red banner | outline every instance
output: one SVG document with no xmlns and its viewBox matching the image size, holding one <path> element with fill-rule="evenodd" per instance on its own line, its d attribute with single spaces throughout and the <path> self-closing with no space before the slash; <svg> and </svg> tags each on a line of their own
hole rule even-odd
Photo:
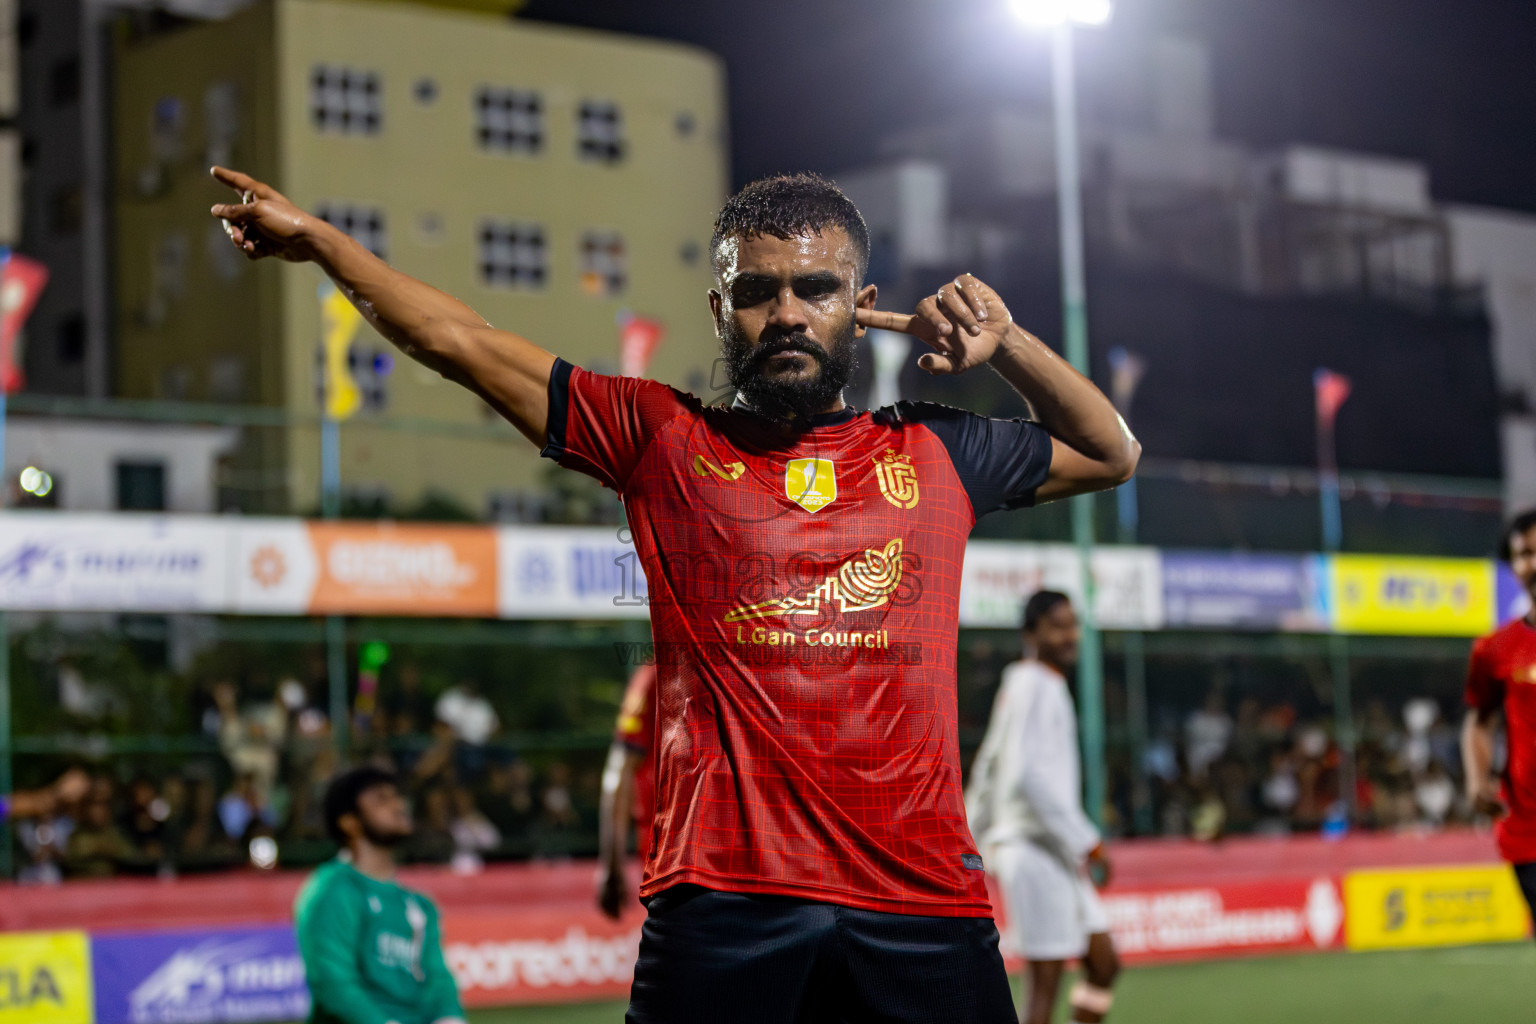
<svg viewBox="0 0 1536 1024">
<path fill-rule="evenodd" d="M 617 923 L 586 907 L 537 908 L 486 915 L 444 914 L 444 956 L 460 987 L 465 1007 L 478 1007 L 620 999 L 628 996 L 639 945 L 643 910 L 638 905 Z"/>
</svg>

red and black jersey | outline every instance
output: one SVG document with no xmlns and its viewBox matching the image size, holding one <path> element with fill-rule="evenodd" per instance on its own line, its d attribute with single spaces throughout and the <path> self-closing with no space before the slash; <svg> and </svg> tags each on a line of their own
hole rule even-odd
<svg viewBox="0 0 1536 1024">
<path fill-rule="evenodd" d="M 615 729 L 615 739 L 641 758 L 634 777 L 632 816 L 636 827 L 637 851 L 642 863 L 649 858 L 655 811 L 655 760 L 654 753 L 656 668 L 652 665 L 642 665 L 633 672 L 626 687 Z"/>
<path fill-rule="evenodd" d="M 642 896 L 685 882 L 726 891 L 783 894 L 873 910 L 933 916 L 989 916 L 982 868 L 964 814 L 957 732 L 956 669 L 959 591 L 967 538 L 979 514 L 1031 504 L 1050 468 L 1051 437 L 1035 423 L 987 418 L 940 406 L 906 403 L 874 413 L 839 412 L 814 418 L 792 435 L 745 409 L 704 408 L 698 400 L 655 382 L 594 374 L 557 361 L 551 380 L 547 456 L 594 477 L 620 493 L 648 585 L 657 672 L 655 848 L 645 867 Z"/>
<path fill-rule="evenodd" d="M 1496 823 L 1495 834 L 1501 855 L 1508 861 L 1519 864 L 1536 862 L 1536 631 L 1522 617 L 1475 642 L 1469 664 L 1466 698 L 1467 705 L 1483 713 L 1503 711 L 1508 754 L 1503 780 L 1503 797 L 1510 812 Z"/>
</svg>

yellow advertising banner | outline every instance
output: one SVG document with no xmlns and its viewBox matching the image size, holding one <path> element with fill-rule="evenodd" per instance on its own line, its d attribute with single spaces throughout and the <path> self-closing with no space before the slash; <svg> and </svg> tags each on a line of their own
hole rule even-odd
<svg viewBox="0 0 1536 1024">
<path fill-rule="evenodd" d="M 1493 564 L 1485 560 L 1351 555 L 1331 556 L 1330 608 L 1335 630 L 1342 633 L 1450 636 L 1479 636 L 1495 627 L 1495 573 Z"/>
<path fill-rule="evenodd" d="M 1346 874 L 1344 881 L 1346 947 L 1353 950 L 1423 947 L 1520 940 L 1529 933 L 1528 915 L 1512 871 L 1507 865 L 1470 867 L 1356 871 Z"/>
<path fill-rule="evenodd" d="M 0 1024 L 93 1024 L 93 996 L 87 936 L 84 932 L 9 933 L 0 934 Z"/>
</svg>

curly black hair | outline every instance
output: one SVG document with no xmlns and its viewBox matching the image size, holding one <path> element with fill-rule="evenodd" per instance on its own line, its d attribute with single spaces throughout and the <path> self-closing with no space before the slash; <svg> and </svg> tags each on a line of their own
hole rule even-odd
<svg viewBox="0 0 1536 1024">
<path fill-rule="evenodd" d="M 1022 627 L 1025 632 L 1032 632 L 1039 624 L 1041 620 L 1061 604 L 1070 603 L 1070 598 L 1062 592 L 1050 590 L 1041 590 L 1032 595 L 1025 604 L 1022 620 Z"/>
<path fill-rule="evenodd" d="M 712 263 L 718 272 L 720 247 L 727 238 L 748 238 L 765 234 L 784 239 L 807 233 L 820 233 L 830 227 L 841 228 L 855 244 L 858 256 L 858 284 L 862 284 L 869 263 L 870 239 L 866 222 L 857 208 L 833 181 L 813 173 L 775 175 L 753 181 L 729 199 L 716 218 L 710 249 Z"/>
<path fill-rule="evenodd" d="M 345 846 L 348 838 L 340 827 L 340 819 L 346 815 L 358 813 L 360 797 L 366 792 L 378 786 L 393 786 L 399 789 L 399 779 L 393 772 L 372 764 L 365 764 L 339 772 L 328 783 L 323 799 L 323 815 L 326 831 L 338 845 Z"/>
<path fill-rule="evenodd" d="M 1514 517 L 1507 525 L 1502 535 L 1499 550 L 1499 557 L 1504 561 L 1509 563 L 1512 559 L 1512 553 L 1511 546 L 1513 538 L 1517 535 L 1526 533 L 1536 527 L 1536 509 L 1527 509 Z"/>
</svg>

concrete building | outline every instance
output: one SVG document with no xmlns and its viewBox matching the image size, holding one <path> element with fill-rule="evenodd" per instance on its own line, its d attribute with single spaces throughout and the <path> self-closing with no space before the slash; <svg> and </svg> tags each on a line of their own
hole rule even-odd
<svg viewBox="0 0 1536 1024">
<path fill-rule="evenodd" d="M 1346 467 L 1504 479 L 1507 506 L 1536 505 L 1536 218 L 1507 211 L 1459 208 L 1434 201 L 1427 167 L 1413 161 L 1298 144 L 1275 151 L 1256 150 L 1215 136 L 1209 63 L 1198 44 L 1153 37 L 1087 82 L 1080 129 L 1095 364 L 1116 344 L 1152 355 L 1144 396 L 1149 455 L 1232 461 L 1311 463 L 1310 365 L 1354 372 L 1358 387 L 1339 420 L 1340 456 Z M 1045 337 L 1057 334 L 1054 136 L 1049 108 L 1001 107 L 895 133 L 884 142 L 880 162 L 836 175 L 869 217 L 884 303 L 902 306 L 931 291 L 941 275 L 969 269 L 1008 284 Z M 909 385 L 927 387 L 920 374 L 908 374 Z M 1182 416 L 1188 429 L 1163 433 Z"/>
<path fill-rule="evenodd" d="M 231 472 L 271 482 L 262 508 L 306 511 L 318 504 L 319 272 L 312 267 L 244 261 L 206 212 L 224 193 L 205 174 L 212 162 L 244 168 L 345 229 L 399 268 L 459 296 L 488 318 L 582 365 L 616 371 L 620 317 L 630 313 L 660 320 L 667 330 L 647 374 L 692 390 L 706 391 L 716 347 L 706 311 L 708 233 L 727 186 L 724 74 L 718 60 L 693 48 L 413 5 L 312 0 L 262 0 L 219 22 L 118 41 L 113 87 L 117 392 L 120 397 L 282 406 L 301 422 L 290 429 L 248 431 Z M 342 429 L 343 486 L 409 504 L 432 492 L 478 514 L 536 487 L 542 469 L 534 451 L 468 392 L 402 359 L 390 361 L 389 346 L 365 328 L 351 344 L 352 367 L 369 401 Z M 438 435 L 374 428 L 382 419 L 432 421 Z"/>
</svg>

